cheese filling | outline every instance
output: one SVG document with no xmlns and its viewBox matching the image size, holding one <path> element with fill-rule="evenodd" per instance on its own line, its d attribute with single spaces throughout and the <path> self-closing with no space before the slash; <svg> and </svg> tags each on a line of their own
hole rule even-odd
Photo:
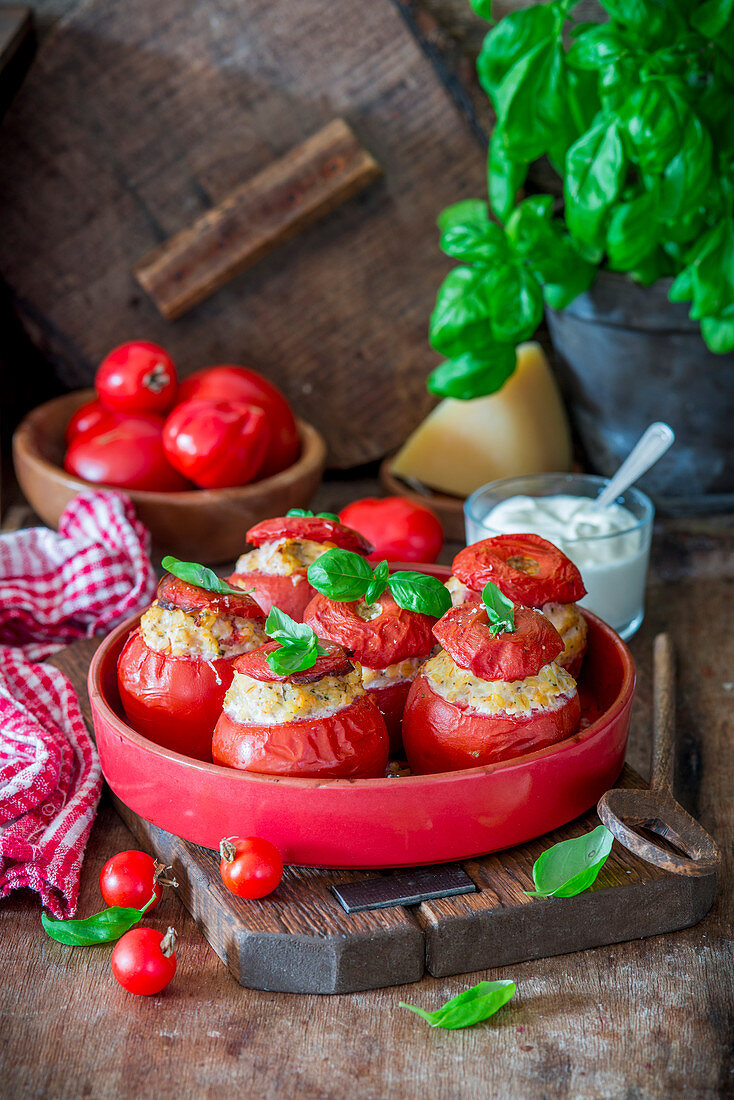
<svg viewBox="0 0 734 1100">
<path fill-rule="evenodd" d="M 362 682 L 366 690 L 382 688 L 401 682 L 412 681 L 426 658 L 418 657 L 407 659 L 401 662 L 392 664 L 380 669 L 375 669 L 362 665 Z"/>
<path fill-rule="evenodd" d="M 316 542 L 311 540 L 286 538 L 281 540 L 266 542 L 261 546 L 240 556 L 234 569 L 238 573 L 247 573 L 254 572 L 286 576 L 305 569 L 328 550 L 334 548 L 335 544 L 328 542 Z"/>
<path fill-rule="evenodd" d="M 232 683 L 225 696 L 224 705 L 225 713 L 235 722 L 246 725 L 274 725 L 300 720 L 309 720 L 328 717 L 347 707 L 365 692 L 361 682 L 360 668 L 357 663 L 352 673 L 340 677 L 328 676 L 312 683 L 297 684 L 286 682 L 262 682 L 242 673 L 236 672 Z"/>
<path fill-rule="evenodd" d="M 422 670 L 434 692 L 447 701 L 488 716 L 503 714 L 526 719 L 539 711 L 560 709 L 576 691 L 575 681 L 567 671 L 554 662 L 544 666 L 537 675 L 516 681 L 488 681 L 480 679 L 467 670 L 458 667 L 450 656 L 443 650 L 425 664 Z"/>
<path fill-rule="evenodd" d="M 168 609 L 161 607 L 156 600 L 141 618 L 141 631 L 146 644 L 151 649 L 171 656 L 213 660 L 245 653 L 267 642 L 263 623 L 259 620 L 219 614 L 210 608 L 188 613 L 178 608 Z"/>
<path fill-rule="evenodd" d="M 453 607 L 459 606 L 472 599 L 482 598 L 481 596 L 473 592 L 455 576 L 451 575 L 445 585 L 451 596 Z"/>
</svg>

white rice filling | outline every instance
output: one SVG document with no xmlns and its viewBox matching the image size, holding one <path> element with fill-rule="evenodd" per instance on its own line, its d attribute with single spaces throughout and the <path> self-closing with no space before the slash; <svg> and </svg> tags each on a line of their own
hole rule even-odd
<svg viewBox="0 0 734 1100">
<path fill-rule="evenodd" d="M 359 664 L 355 664 L 354 670 L 345 676 L 327 676 L 313 683 L 263 682 L 255 679 L 244 673 L 236 672 L 224 700 L 224 712 L 235 722 L 246 725 L 273 725 L 299 720 L 309 720 L 328 717 L 347 707 L 364 692 Z"/>
<path fill-rule="evenodd" d="M 566 669 L 575 658 L 584 652 L 586 646 L 588 629 L 586 621 L 578 607 L 575 603 L 564 604 L 549 602 L 541 608 L 542 613 L 549 619 L 560 635 L 564 643 L 564 649 L 560 656 L 556 658 L 556 663 Z"/>
<path fill-rule="evenodd" d="M 412 681 L 423 663 L 423 657 L 405 659 L 404 661 L 392 664 L 380 669 L 375 669 L 362 665 L 362 682 L 366 690 L 382 688 L 406 681 Z"/>
<path fill-rule="evenodd" d="M 186 612 L 178 608 L 168 609 L 161 607 L 156 600 L 142 616 L 140 625 L 144 640 L 150 649 L 172 656 L 213 660 L 245 653 L 267 642 L 262 621 L 243 617 L 222 615 L 211 609 L 204 609 L 194 612 Z"/>
<path fill-rule="evenodd" d="M 567 671 L 554 662 L 544 666 L 537 675 L 516 681 L 486 681 L 459 667 L 445 651 L 442 650 L 425 664 L 422 670 L 434 692 L 446 700 L 488 716 L 503 714 L 515 717 L 527 718 L 542 710 L 559 710 L 576 691 L 576 683 Z"/>
<path fill-rule="evenodd" d="M 276 575 L 288 576 L 299 570 L 306 568 L 328 550 L 334 548 L 334 543 L 289 538 L 264 543 L 259 547 L 240 556 L 236 564 L 236 573 L 255 572 Z"/>
</svg>

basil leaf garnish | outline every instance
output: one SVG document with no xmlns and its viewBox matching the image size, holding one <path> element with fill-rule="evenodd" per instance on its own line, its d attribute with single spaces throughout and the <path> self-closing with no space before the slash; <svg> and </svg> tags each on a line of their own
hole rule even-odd
<svg viewBox="0 0 734 1100">
<path fill-rule="evenodd" d="M 287 517 L 313 517 L 314 513 L 310 510 L 301 508 L 291 508 L 286 514 Z"/>
<path fill-rule="evenodd" d="M 280 643 L 280 648 L 267 655 L 266 660 L 270 668 L 278 675 L 287 675 L 294 672 L 304 670 L 314 666 L 319 656 L 325 655 L 327 651 L 319 642 L 318 637 L 311 627 L 304 623 L 299 623 L 276 607 L 272 607 L 265 622 L 265 631 L 267 635 Z"/>
<path fill-rule="evenodd" d="M 217 594 L 242 596 L 246 591 L 241 588 L 235 588 L 222 579 L 212 570 L 198 563 L 186 562 L 169 555 L 163 558 L 162 565 L 165 570 L 183 581 Z"/>
<path fill-rule="evenodd" d="M 307 573 L 309 583 L 318 591 L 335 601 L 354 601 L 364 596 L 373 579 L 373 572 L 369 564 L 362 556 L 350 551 L 335 548 L 327 551 L 309 566 Z"/>
<path fill-rule="evenodd" d="M 397 604 L 404 609 L 440 618 L 452 606 L 450 594 L 443 583 L 435 577 L 414 571 L 399 571 L 389 576 L 388 585 Z"/>
<path fill-rule="evenodd" d="M 286 514 L 289 517 L 312 517 L 316 516 L 320 518 L 328 519 L 338 523 L 342 522 L 337 514 L 330 512 L 321 512 L 315 513 L 311 510 L 299 508 L 294 508 L 289 510 Z"/>
<path fill-rule="evenodd" d="M 532 897 L 572 897 L 589 888 L 596 879 L 612 848 L 613 834 L 602 824 L 586 835 L 560 842 L 543 852 L 533 866 L 533 878 L 536 889 L 525 893 Z"/>
<path fill-rule="evenodd" d="M 401 1001 L 398 1006 L 407 1008 L 428 1021 L 431 1026 L 449 1029 L 458 1029 L 472 1026 L 490 1017 L 512 998 L 516 990 L 516 984 L 510 980 L 501 980 L 492 982 L 483 981 L 451 999 L 435 1012 L 429 1012 Z"/>
<path fill-rule="evenodd" d="M 514 614 L 514 603 L 503 594 L 495 584 L 488 582 L 482 592 L 482 598 L 486 607 L 489 619 L 489 630 L 492 635 L 496 636 L 504 632 L 514 632 L 516 628 Z"/>
<path fill-rule="evenodd" d="M 79 946 L 90 945 L 117 940 L 140 920 L 155 899 L 155 892 L 148 902 L 141 909 L 113 906 L 84 919 L 74 920 L 57 920 L 49 917 L 42 911 L 41 920 L 44 929 L 51 938 L 63 944 Z"/>
<path fill-rule="evenodd" d="M 389 571 L 389 567 L 387 561 L 382 561 L 375 566 L 373 573 L 373 579 L 368 586 L 364 596 L 364 599 L 367 605 L 371 605 L 376 602 L 383 593 L 388 583 Z"/>
</svg>

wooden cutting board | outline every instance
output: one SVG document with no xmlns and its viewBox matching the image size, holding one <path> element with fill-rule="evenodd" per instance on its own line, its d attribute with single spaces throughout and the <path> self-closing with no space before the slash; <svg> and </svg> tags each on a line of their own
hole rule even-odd
<svg viewBox="0 0 734 1100">
<path fill-rule="evenodd" d="M 299 415 L 314 423 L 328 439 L 331 464 L 350 467 L 394 450 L 431 406 L 424 379 L 439 359 L 427 344 L 428 321 L 438 287 L 450 264 L 437 248 L 436 216 L 445 205 L 486 192 L 484 152 L 391 0 L 333 2 L 327 0 L 131 0 L 85 0 L 46 39 L 0 130 L 0 268 L 26 327 L 69 388 L 88 386 L 103 354 L 124 340 L 147 337 L 168 347 L 183 374 L 214 363 L 233 362 L 258 367 L 287 392 Z M 153 249 L 194 222 L 336 118 L 344 118 L 381 170 L 382 177 L 171 322 L 163 318 L 133 272 Z"/>
<path fill-rule="evenodd" d="M 289 867 L 273 896 L 257 901 L 240 900 L 229 893 L 220 879 L 218 854 L 165 832 L 138 816 L 112 795 L 116 808 L 142 847 L 173 867 L 181 899 L 200 926 L 206 938 L 240 983 L 251 988 L 298 993 L 344 993 L 417 981 L 427 972 L 438 977 L 490 968 L 676 930 L 697 923 L 711 907 L 716 891 L 716 876 L 690 878 L 668 874 L 632 855 L 616 843 L 593 888 L 575 898 L 532 900 L 524 891 L 533 889 L 532 866 L 541 852 L 556 842 L 586 833 L 600 823 L 594 811 L 539 839 L 508 851 L 461 863 L 479 892 L 424 902 L 419 905 L 346 913 L 331 891 L 332 886 L 373 877 L 376 873 Z M 86 721 L 92 729 L 86 681 L 90 659 L 99 642 L 91 640 L 65 648 L 50 660 L 70 678 L 78 693 Z M 626 765 L 619 785 L 632 787 L 645 786 L 644 781 Z"/>
</svg>

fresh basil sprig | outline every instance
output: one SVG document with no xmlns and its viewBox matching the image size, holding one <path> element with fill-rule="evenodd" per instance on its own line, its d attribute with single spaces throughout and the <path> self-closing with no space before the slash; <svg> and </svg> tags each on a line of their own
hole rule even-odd
<svg viewBox="0 0 734 1100">
<path fill-rule="evenodd" d="M 525 893 L 532 897 L 572 897 L 588 889 L 596 879 L 612 848 L 613 835 L 603 824 L 585 835 L 560 842 L 543 852 L 533 866 L 533 878 L 536 889 Z"/>
<path fill-rule="evenodd" d="M 488 581 L 482 592 L 482 598 L 488 613 L 489 621 L 489 631 L 494 636 L 507 632 L 514 632 L 516 628 L 515 622 L 513 601 L 506 597 L 494 583 Z"/>
<path fill-rule="evenodd" d="M 373 571 L 367 560 L 354 552 L 338 549 L 330 549 L 309 566 L 307 575 L 310 584 L 318 591 L 335 601 L 350 602 L 363 598 L 368 604 L 375 603 L 387 587 L 400 608 L 440 618 L 451 606 L 451 597 L 445 586 L 435 577 L 414 571 L 400 571 L 390 574 L 387 561 L 380 562 Z"/>
<path fill-rule="evenodd" d="M 163 568 L 181 580 L 217 594 L 242 596 L 246 590 L 241 588 L 232 587 L 212 570 L 198 563 L 186 562 L 171 556 L 167 556 L 161 560 Z"/>
<path fill-rule="evenodd" d="M 265 622 L 265 633 L 271 638 L 280 642 L 280 648 L 267 655 L 266 660 L 271 669 L 279 675 L 286 675 L 313 667 L 319 656 L 325 655 L 327 651 L 319 642 L 318 637 L 311 627 L 304 623 L 297 622 L 276 607 L 272 607 Z"/>
<path fill-rule="evenodd" d="M 149 901 L 140 909 L 116 906 L 110 907 L 85 919 L 71 920 L 57 920 L 49 917 L 42 911 L 41 919 L 44 930 L 53 939 L 64 944 L 78 946 L 90 945 L 117 940 L 140 920 L 147 910 L 155 902 L 155 891 Z"/>
<path fill-rule="evenodd" d="M 430 1012 L 404 1002 L 399 1002 L 399 1006 L 406 1008 L 427 1020 L 431 1026 L 449 1029 L 458 1029 L 472 1026 L 490 1017 L 512 998 L 516 990 L 516 984 L 510 980 L 500 980 L 492 982 L 483 981 L 451 999 L 436 1011 Z"/>
<path fill-rule="evenodd" d="M 315 513 L 311 510 L 299 508 L 294 508 L 289 510 L 286 514 L 289 517 L 316 517 L 328 519 L 337 522 L 341 522 L 339 517 L 337 514 L 330 512 L 321 512 Z"/>
</svg>

